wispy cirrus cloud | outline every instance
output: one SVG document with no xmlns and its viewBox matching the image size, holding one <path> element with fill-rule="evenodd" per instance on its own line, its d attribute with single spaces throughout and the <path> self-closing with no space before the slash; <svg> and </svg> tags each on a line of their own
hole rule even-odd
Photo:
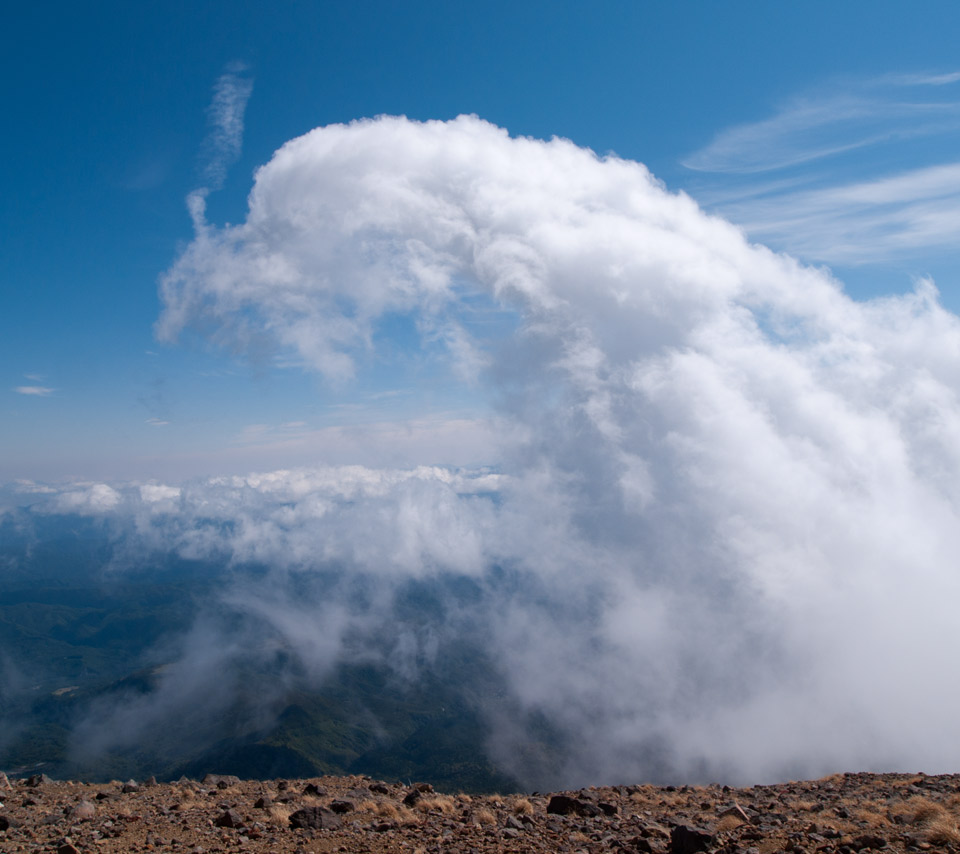
<svg viewBox="0 0 960 854">
<path fill-rule="evenodd" d="M 960 215 L 960 162 L 953 156 L 960 133 L 960 72 L 936 74 L 892 74 L 870 79 L 835 82 L 821 91 L 788 100 L 769 117 L 721 130 L 709 144 L 685 158 L 682 164 L 700 174 L 696 195 L 703 203 L 743 226 L 753 239 L 762 240 L 811 260 L 854 265 L 902 258 L 918 252 L 953 251 Z"/>
<path fill-rule="evenodd" d="M 214 86 L 213 97 L 207 111 L 209 131 L 202 146 L 201 159 L 201 173 L 203 185 L 187 195 L 187 204 L 197 230 L 202 228 L 205 220 L 206 197 L 211 193 L 222 188 L 229 168 L 240 157 L 244 127 L 244 113 L 253 88 L 253 79 L 244 76 L 249 69 L 243 62 L 235 61 L 228 64 Z"/>
<path fill-rule="evenodd" d="M 960 81 L 960 73 L 934 76 L 900 75 L 852 82 L 817 93 L 790 99 L 767 118 L 734 126 L 720 131 L 708 145 L 688 156 L 681 162 L 689 168 L 709 172 L 752 173 L 779 169 L 882 143 L 960 130 L 960 101 L 952 90 L 946 98 L 940 88 Z"/>
<path fill-rule="evenodd" d="M 244 113 L 253 88 L 253 80 L 244 76 L 248 69 L 242 62 L 231 62 L 215 83 L 212 101 L 208 109 L 209 133 L 204 144 L 205 162 L 203 168 L 203 176 L 210 190 L 219 189 L 225 180 L 227 169 L 240 157 L 244 127 Z"/>
<path fill-rule="evenodd" d="M 796 188 L 784 192 L 764 193 L 722 205 L 724 214 L 740 224 L 757 240 L 774 243 L 789 243 L 791 251 L 806 257 L 853 265 L 883 261 L 908 254 L 955 248 L 960 229 L 960 162 L 911 170 L 900 174 L 848 184 L 814 189 Z"/>
<path fill-rule="evenodd" d="M 57 390 L 50 387 L 34 385 L 26 385 L 24 386 L 18 386 L 13 389 L 16 393 L 29 396 L 38 396 L 43 397 L 51 395 Z"/>
</svg>

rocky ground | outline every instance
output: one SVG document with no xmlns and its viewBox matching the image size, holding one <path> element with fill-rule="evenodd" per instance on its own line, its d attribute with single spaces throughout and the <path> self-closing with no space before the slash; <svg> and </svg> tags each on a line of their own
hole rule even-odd
<svg viewBox="0 0 960 854">
<path fill-rule="evenodd" d="M 960 776 L 844 774 L 818 780 L 747 788 L 642 785 L 593 788 L 553 794 L 473 796 L 437 794 L 426 784 L 383 783 L 364 777 L 326 777 L 309 780 L 246 781 L 209 775 L 201 781 L 89 784 L 50 781 L 43 776 L 11 781 L 0 775 L 0 851 L 70 854 L 164 851 L 200 854 L 219 852 L 352 852 L 410 852 L 414 854 L 480 854 L 484 852 L 646 852 L 650 854 L 695 854 L 700 851 L 752 854 L 872 851 L 960 851 Z"/>
</svg>

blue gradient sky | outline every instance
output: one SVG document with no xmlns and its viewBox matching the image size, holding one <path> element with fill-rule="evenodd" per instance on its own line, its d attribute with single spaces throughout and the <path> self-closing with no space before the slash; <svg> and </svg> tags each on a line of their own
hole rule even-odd
<svg viewBox="0 0 960 854">
<path fill-rule="evenodd" d="M 469 417 L 488 409 L 483 389 L 462 385 L 423 355 L 419 339 L 400 323 L 382 331 L 385 343 L 349 384 L 339 386 L 270 358 L 236 358 L 196 340 L 159 344 L 152 329 L 160 311 L 156 282 L 193 234 L 184 198 L 206 180 L 208 113 L 214 85 L 231 63 L 242 63 L 253 86 L 245 115 L 242 152 L 208 202 L 207 217 L 215 224 L 242 220 L 254 170 L 286 141 L 319 125 L 388 113 L 430 120 L 471 112 L 518 135 L 568 137 L 577 144 L 643 162 L 672 190 L 685 190 L 707 208 L 746 226 L 752 238 L 832 270 L 858 298 L 908 290 L 918 276 L 932 276 L 947 307 L 960 310 L 958 271 L 960 92 L 956 55 L 960 7 L 953 3 L 830 3 L 448 2 L 414 3 L 41 3 L 8 10 L 1 38 L 4 190 L 0 197 L 0 366 L 0 479 L 169 478 L 317 462 L 317 445 L 282 440 L 325 428 Z M 479 306 L 477 322 L 510 325 L 492 306 Z M 330 450 L 330 462 L 350 462 L 350 450 Z M 378 462 L 410 462 L 384 450 Z M 262 450 L 264 436 L 275 439 L 269 454 Z"/>
</svg>

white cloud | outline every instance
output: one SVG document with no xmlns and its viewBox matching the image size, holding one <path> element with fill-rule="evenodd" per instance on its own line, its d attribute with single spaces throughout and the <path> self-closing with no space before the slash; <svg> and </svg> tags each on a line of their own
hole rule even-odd
<svg viewBox="0 0 960 854">
<path fill-rule="evenodd" d="M 209 190 L 220 189 L 225 179 L 227 169 L 240 157 L 244 126 L 244 115 L 247 103 L 252 92 L 253 81 L 243 76 L 247 70 L 245 64 L 234 62 L 229 64 L 214 86 L 213 98 L 208 110 L 210 133 L 205 142 L 206 162 L 204 168 L 204 179 Z"/>
<path fill-rule="evenodd" d="M 201 156 L 203 185 L 191 191 L 186 198 L 187 207 L 196 231 L 200 234 L 205 228 L 206 200 L 210 193 L 222 189 L 229 167 L 239 159 L 242 148 L 245 109 L 253 88 L 253 80 L 243 76 L 248 69 L 242 62 L 230 62 L 215 84 L 212 101 L 207 110 L 209 132 L 203 143 Z"/>
<path fill-rule="evenodd" d="M 725 214 L 741 224 L 753 238 L 790 246 L 796 252 L 810 259 L 855 265 L 885 261 L 913 253 L 955 249 L 960 221 L 960 163 L 947 163 L 871 180 L 816 189 L 793 189 L 722 204 Z"/>
<path fill-rule="evenodd" d="M 491 748 L 498 760 L 536 786 L 643 778 L 652 773 L 759 780 L 849 768 L 949 770 L 960 762 L 954 721 L 960 690 L 951 680 L 960 541 L 960 319 L 943 309 L 930 281 L 902 296 L 861 303 L 850 300 L 829 275 L 748 243 L 738 229 L 666 190 L 639 164 L 597 156 L 564 140 L 518 139 L 472 116 L 453 121 L 422 123 L 392 117 L 322 128 L 287 144 L 258 173 L 244 224 L 202 230 L 163 280 L 163 337 L 190 326 L 235 349 L 273 347 L 297 363 L 345 382 L 378 344 L 379 320 L 401 311 L 428 338 L 442 327 L 480 356 L 476 377 L 499 411 L 487 426 L 500 471 L 463 472 L 433 467 L 350 467 L 287 471 L 185 484 L 175 512 L 138 515 L 135 501 L 114 508 L 135 515 L 144 540 L 187 556 L 221 555 L 274 567 L 257 612 L 301 652 L 327 663 L 341 652 L 345 620 L 359 632 L 371 629 L 335 592 L 325 592 L 331 631 L 319 637 L 283 575 L 341 566 L 387 601 L 402 580 L 467 575 L 482 589 L 472 615 L 508 683 L 517 716 L 501 722 Z M 570 740 L 562 770 L 548 781 L 523 764 L 524 716 L 536 712 Z M 476 299 L 486 300 L 514 319 L 507 335 L 465 322 Z M 923 732 L 905 726 L 917 697 L 924 697 Z M 284 430 L 266 429 L 254 438 L 282 443 Z M 372 431 L 363 441 L 381 444 L 390 433 Z"/>
<path fill-rule="evenodd" d="M 141 500 L 145 503 L 152 504 L 156 503 L 173 501 L 179 498 L 181 494 L 181 488 L 158 484 L 145 484 L 140 486 L 139 491 Z"/>
<path fill-rule="evenodd" d="M 936 76 L 903 75 L 861 80 L 837 81 L 815 94 L 793 98 L 770 117 L 724 129 L 707 146 L 684 159 L 684 165 L 698 171 L 748 173 L 780 169 L 897 139 L 917 138 L 960 128 L 960 99 L 943 97 L 943 93 L 929 87 L 947 86 L 960 81 L 960 72 Z"/>
<path fill-rule="evenodd" d="M 31 396 L 48 396 L 54 393 L 57 389 L 43 386 L 18 386 L 13 389 L 16 393 Z"/>
<path fill-rule="evenodd" d="M 769 117 L 722 130 L 710 144 L 686 158 L 683 165 L 700 172 L 698 197 L 729 219 L 743 226 L 753 239 L 774 244 L 811 261 L 857 265 L 926 258 L 935 253 L 954 252 L 960 211 L 956 191 L 958 165 L 952 158 L 960 128 L 960 99 L 956 91 L 960 73 L 886 75 L 872 79 L 840 80 L 809 95 L 792 99 Z M 891 173 L 890 162 L 902 165 Z"/>
<path fill-rule="evenodd" d="M 109 485 L 101 483 L 79 484 L 75 488 L 59 493 L 48 507 L 58 513 L 76 513 L 82 515 L 99 515 L 116 509 L 121 501 L 121 494 Z"/>
</svg>

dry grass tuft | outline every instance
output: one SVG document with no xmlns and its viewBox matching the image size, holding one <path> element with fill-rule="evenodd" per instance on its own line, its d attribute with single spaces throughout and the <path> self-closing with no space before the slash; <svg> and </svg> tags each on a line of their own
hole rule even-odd
<svg viewBox="0 0 960 854">
<path fill-rule="evenodd" d="M 649 799 L 657 789 L 651 784 L 642 784 L 634 787 L 635 790 L 630 794 L 631 799 L 640 801 Z"/>
<path fill-rule="evenodd" d="M 514 796 L 508 800 L 509 809 L 516 815 L 533 815 L 534 811 L 533 805 L 528 798 L 520 796 Z"/>
<path fill-rule="evenodd" d="M 269 823 L 279 827 L 286 827 L 290 816 L 295 811 L 295 807 L 285 804 L 273 804 L 268 808 L 267 815 L 267 819 Z"/>
<path fill-rule="evenodd" d="M 924 824 L 924 836 L 926 841 L 936 846 L 955 845 L 960 845 L 960 830 L 952 816 L 945 812 L 943 814 L 932 818 Z"/>
<path fill-rule="evenodd" d="M 902 788 L 919 783 L 924 778 L 915 776 L 889 780 L 884 780 L 878 777 L 872 784 L 878 788 Z"/>
<path fill-rule="evenodd" d="M 373 804 L 372 812 L 378 817 L 391 820 L 399 820 L 401 815 L 400 810 L 394 803 L 387 801 L 377 802 Z"/>
<path fill-rule="evenodd" d="M 453 815 L 456 811 L 456 806 L 455 799 L 449 795 L 431 795 L 418 799 L 414 805 L 416 810 L 423 812 L 439 812 L 445 815 Z"/>
<path fill-rule="evenodd" d="M 658 804 L 660 806 L 671 807 L 686 804 L 689 796 L 679 792 L 662 792 L 659 797 Z"/>
<path fill-rule="evenodd" d="M 397 810 L 397 820 L 401 826 L 410 826 L 419 824 L 420 822 L 418 815 L 411 809 L 401 805 Z"/>
<path fill-rule="evenodd" d="M 494 825 L 498 822 L 495 814 L 492 810 L 482 807 L 474 812 L 473 815 L 475 822 L 481 825 Z"/>
<path fill-rule="evenodd" d="M 885 827 L 890 825 L 890 821 L 886 814 L 882 813 L 877 809 L 872 809 L 868 806 L 853 811 L 852 815 L 854 819 L 867 825 L 872 828 L 878 828 Z"/>
<path fill-rule="evenodd" d="M 732 830 L 744 823 L 743 819 L 736 815 L 730 814 L 722 817 L 718 820 L 715 826 L 718 832 Z"/>
<path fill-rule="evenodd" d="M 911 824 L 919 825 L 946 815 L 946 811 L 943 805 L 923 796 L 913 796 L 898 806 L 895 812 Z"/>
<path fill-rule="evenodd" d="M 926 841 L 936 846 L 960 845 L 960 829 L 955 815 L 951 814 L 944 804 L 923 796 L 914 796 L 898 806 L 894 813 L 920 829 Z"/>
</svg>

